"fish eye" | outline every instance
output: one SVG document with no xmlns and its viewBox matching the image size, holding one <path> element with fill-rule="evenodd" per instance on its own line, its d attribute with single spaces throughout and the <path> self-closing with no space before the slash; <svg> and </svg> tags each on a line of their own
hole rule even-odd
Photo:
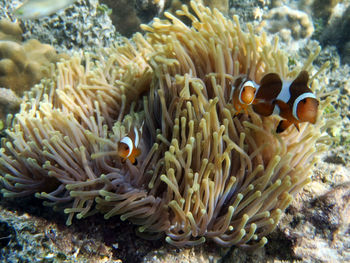
<svg viewBox="0 0 350 263">
<path fill-rule="evenodd" d="M 305 98 L 300 101 L 305 104 L 307 101 L 307 99 Z"/>
</svg>

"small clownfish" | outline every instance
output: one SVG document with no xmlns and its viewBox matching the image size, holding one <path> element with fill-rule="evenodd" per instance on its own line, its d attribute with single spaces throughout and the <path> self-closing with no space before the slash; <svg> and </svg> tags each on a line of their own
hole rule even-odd
<svg viewBox="0 0 350 263">
<path fill-rule="evenodd" d="M 280 133 L 287 129 L 292 123 L 299 131 L 299 123 L 304 122 L 308 122 L 315 124 L 317 118 L 317 114 L 319 102 L 308 86 L 309 75 L 307 71 L 301 71 L 294 81 L 282 81 L 277 73 L 269 73 L 262 78 L 260 86 L 256 94 L 253 104 L 253 110 L 257 113 L 263 116 L 268 116 L 276 114 L 285 119 L 280 121 L 275 132 Z"/>
<path fill-rule="evenodd" d="M 122 162 L 124 163 L 128 159 L 132 164 L 136 165 L 137 163 L 136 157 L 138 157 L 141 153 L 140 149 L 137 148 L 139 145 L 141 133 L 142 125 L 140 130 L 139 130 L 135 127 L 130 131 L 128 135 L 122 138 L 118 143 L 118 156 L 122 158 Z"/>
<path fill-rule="evenodd" d="M 241 111 L 247 112 L 247 107 L 251 104 L 252 104 L 255 98 L 256 93 L 259 87 L 255 82 L 251 80 L 246 76 L 242 76 L 238 78 L 237 78 L 232 87 L 233 95 L 231 91 L 232 97 L 232 101 L 237 115 Z"/>
</svg>

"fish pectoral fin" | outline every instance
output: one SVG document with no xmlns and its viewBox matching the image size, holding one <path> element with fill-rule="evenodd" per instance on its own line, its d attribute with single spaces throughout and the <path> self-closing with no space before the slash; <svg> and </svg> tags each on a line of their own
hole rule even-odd
<svg viewBox="0 0 350 263">
<path fill-rule="evenodd" d="M 263 103 L 254 104 L 253 106 L 253 110 L 257 113 L 263 116 L 269 116 L 273 113 L 274 107 L 275 106 L 271 103 L 267 102 L 263 102 Z"/>
<path fill-rule="evenodd" d="M 248 112 L 248 110 L 246 106 L 245 108 L 243 108 L 244 113 L 247 115 L 249 115 Z"/>
<path fill-rule="evenodd" d="M 278 125 L 276 129 L 276 133 L 281 133 L 287 129 L 291 124 L 292 126 L 292 122 L 291 122 L 287 120 L 281 120 Z"/>
</svg>

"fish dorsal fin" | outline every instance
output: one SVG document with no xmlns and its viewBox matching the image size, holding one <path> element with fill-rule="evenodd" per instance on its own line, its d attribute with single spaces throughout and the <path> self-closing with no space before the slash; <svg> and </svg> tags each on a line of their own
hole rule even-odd
<svg viewBox="0 0 350 263">
<path fill-rule="evenodd" d="M 134 136 L 134 141 L 135 147 L 138 147 L 140 140 L 140 133 L 138 129 L 134 126 L 133 128 Z"/>
<path fill-rule="evenodd" d="M 307 71 L 301 71 L 294 81 L 292 83 L 290 86 L 289 91 L 291 96 L 290 101 L 293 104 L 289 105 L 292 107 L 296 107 L 294 102 L 301 96 L 305 96 L 302 94 L 311 94 L 312 96 L 312 92 L 310 89 L 308 85 L 309 77 L 309 75 Z"/>
<path fill-rule="evenodd" d="M 282 84 L 282 80 L 281 79 L 277 73 L 269 73 L 265 75 L 264 75 L 262 79 L 261 80 L 261 86 L 264 85 L 268 85 L 280 83 Z"/>
<path fill-rule="evenodd" d="M 269 73 L 265 75 L 264 75 L 261 80 L 260 86 L 256 94 L 256 102 L 263 101 L 268 101 L 266 102 L 272 101 L 277 97 L 280 92 L 282 88 L 282 81 L 278 74 L 276 73 Z"/>
<path fill-rule="evenodd" d="M 137 128 L 134 124 L 131 128 L 129 134 L 130 138 L 134 141 L 134 144 L 136 148 L 139 146 L 140 140 L 142 138 L 140 138 L 142 134 L 144 125 L 144 121 L 142 121 L 141 126 Z"/>
<path fill-rule="evenodd" d="M 291 84 L 296 85 L 302 84 L 307 85 L 307 84 L 309 80 L 309 75 L 307 71 L 304 70 L 299 73 L 299 74 L 293 82 L 293 83 Z"/>
</svg>

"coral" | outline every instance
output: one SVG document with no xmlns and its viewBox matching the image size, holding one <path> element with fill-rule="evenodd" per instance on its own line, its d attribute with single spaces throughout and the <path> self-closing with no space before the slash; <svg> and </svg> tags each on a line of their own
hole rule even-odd
<svg viewBox="0 0 350 263">
<path fill-rule="evenodd" d="M 38 19 L 31 19 L 21 20 L 14 16 L 15 10 L 25 1 L 11 0 L 3 0 L 0 6 L 0 16 L 9 18 L 12 21 L 20 22 L 23 29 L 23 36 L 24 40 L 32 39 L 36 39 L 43 43 L 50 44 L 60 53 L 69 53 L 73 51 L 78 51 L 82 48 L 87 51 L 102 47 L 110 46 L 114 41 L 118 40 L 119 34 L 115 32 L 115 29 L 109 17 L 108 12 L 102 5 L 100 5 L 98 0 L 87 0 L 75 1 L 74 4 L 63 10 L 61 10 L 54 14 Z"/>
<path fill-rule="evenodd" d="M 348 232 L 350 225 L 350 219 L 349 215 L 350 209 L 350 171 L 348 166 L 337 164 L 327 163 L 322 161 L 317 164 L 314 175 L 314 179 L 305 189 L 301 196 L 291 205 L 286 214 L 286 218 L 293 218 L 292 222 L 283 229 L 284 234 L 293 242 L 291 247 L 293 254 L 304 261 L 314 262 L 318 261 L 323 262 L 326 254 L 329 261 L 338 262 L 344 262 L 349 261 L 350 257 L 349 249 L 350 237 Z"/>
<path fill-rule="evenodd" d="M 268 7 L 267 9 L 268 4 L 271 5 L 270 1 L 251 0 L 248 0 L 244 1 L 229 1 L 229 16 L 235 15 L 239 16 L 241 23 L 246 23 L 250 22 L 254 24 L 261 20 L 263 14 L 268 11 Z"/>
<path fill-rule="evenodd" d="M 0 129 L 1 131 L 4 127 L 4 121 L 6 120 L 6 116 L 9 114 L 13 114 L 18 112 L 20 104 L 22 101 L 13 91 L 5 88 L 0 88 L 0 122 L 2 126 Z"/>
<path fill-rule="evenodd" d="M 141 30 L 140 25 L 143 23 L 149 23 L 155 16 L 161 17 L 166 9 L 169 8 L 172 10 L 177 10 L 182 4 L 186 4 L 190 1 L 186 0 L 179 1 L 161 0 L 124 0 L 120 1 L 108 0 L 101 0 L 101 4 L 102 3 L 108 6 L 111 10 L 111 15 L 112 22 L 118 32 L 124 36 L 131 37 L 135 32 L 139 32 Z M 213 9 L 216 8 L 225 14 L 228 14 L 229 8 L 229 0 L 218 0 L 212 1 L 204 0 L 203 3 Z"/>
<path fill-rule="evenodd" d="M 5 19 L 1 19 L 0 22 L 0 40 L 3 41 L 8 41 L 21 42 L 22 40 L 22 33 L 23 33 L 20 27 L 17 23 L 11 23 L 9 20 Z"/>
<path fill-rule="evenodd" d="M 296 40 L 310 37 L 314 31 L 314 27 L 312 22 L 308 15 L 302 11 L 292 9 L 287 6 L 283 6 L 279 7 L 272 8 L 263 18 L 263 22 L 259 26 L 272 33 L 280 32 L 281 35 L 284 41 L 290 40 L 292 38 Z"/>
<path fill-rule="evenodd" d="M 21 30 L 18 24 L 14 24 L 3 20 L 0 23 L 0 27 L 2 30 L 2 40 L 0 44 L 0 87 L 4 87 L 10 89 L 20 95 L 22 95 L 24 90 L 29 90 L 32 86 L 40 81 L 44 77 L 48 77 L 49 68 L 50 64 L 58 61 L 62 57 L 66 57 L 63 55 L 58 55 L 53 47 L 49 45 L 40 43 L 39 41 L 32 39 L 22 43 L 18 42 L 20 39 Z"/>
<path fill-rule="evenodd" d="M 229 1 L 227 0 L 204 0 L 203 3 L 206 7 L 207 6 L 212 9 L 216 8 L 221 12 L 226 15 L 228 14 L 229 10 Z"/>
<path fill-rule="evenodd" d="M 326 21 L 329 19 L 332 14 L 334 7 L 340 2 L 342 1 L 338 0 L 321 0 L 316 1 L 315 0 L 308 2 L 308 4 L 312 3 L 311 5 L 313 13 L 313 16 L 317 18 L 321 18 Z"/>
<path fill-rule="evenodd" d="M 127 40 L 122 44 L 106 50 L 95 56 L 86 54 L 83 61 L 78 57 L 59 63 L 56 74 L 27 93 L 21 106 L 21 110 L 14 118 L 12 126 L 7 131 L 8 137 L 2 140 L 0 164 L 3 197 L 19 197 L 33 194 L 45 200 L 45 205 L 61 208 L 68 214 L 67 224 L 71 224 L 74 214 L 79 219 L 100 211 L 106 219 L 116 215 L 137 225 L 139 233 L 149 237 L 165 234 L 167 242 L 175 246 L 196 245 L 210 239 L 223 246 L 261 247 L 267 242 L 266 235 L 275 228 L 283 213 L 300 189 L 310 181 L 310 173 L 318 155 L 323 149 L 328 137 L 321 135 L 329 125 L 323 111 L 331 98 L 323 99 L 322 89 L 317 89 L 317 95 L 320 100 L 319 117 L 315 125 L 303 123 L 299 130 L 290 129 L 280 135 L 273 132 L 279 120 L 275 117 L 262 118 L 249 109 L 247 114 L 236 114 L 230 98 L 231 86 L 235 76 L 246 74 L 258 83 L 266 72 L 276 72 L 284 78 L 293 78 L 302 70 L 312 71 L 312 62 L 318 54 L 312 54 L 303 66 L 297 65 L 291 70 L 287 66 L 287 55 L 278 49 L 278 40 L 272 46 L 267 43 L 266 35 L 256 36 L 251 25 L 248 33 L 242 31 L 236 16 L 232 22 L 219 13 L 192 1 L 191 6 L 197 16 L 190 13 L 186 5 L 176 13 L 191 20 L 192 26 L 187 26 L 170 13 L 165 13 L 167 20 L 155 19 L 152 26 L 142 26 L 147 33 L 144 37 L 136 33 L 132 43 Z M 143 127 L 140 145 L 142 152 L 137 164 L 123 163 L 117 154 L 118 142 L 134 127 Z M 319 86 L 315 73 L 310 81 L 314 90 Z"/>
<path fill-rule="evenodd" d="M 123 0 L 119 1 L 109 0 L 102 0 L 101 2 L 105 4 L 112 10 L 111 17 L 113 24 L 118 32 L 119 32 L 124 36 L 130 37 L 136 32 L 140 32 L 140 23 L 149 23 L 156 15 L 161 16 L 166 8 L 170 5 L 171 0 Z"/>
<path fill-rule="evenodd" d="M 137 15 L 135 8 L 135 0 L 130 1 L 126 0 L 119 1 L 103 0 L 102 2 L 112 9 L 112 13 L 111 17 L 112 21 L 115 26 L 117 31 L 121 33 L 122 35 L 130 37 L 135 32 L 139 31 L 139 26 L 141 22 Z"/>
<path fill-rule="evenodd" d="M 350 4 L 344 11 L 341 16 L 332 20 L 331 23 L 324 28 L 323 32 L 319 35 L 319 39 L 322 45 L 332 45 L 336 46 L 341 57 L 341 62 L 345 64 L 345 63 L 350 64 L 350 38 L 348 33 L 350 24 Z"/>
<path fill-rule="evenodd" d="M 6 210 L 6 206 L 0 205 L 0 236 L 1 234 L 0 247 L 1 250 L 0 257 L 1 262 L 36 262 L 34 261 L 49 262 L 110 262 L 113 255 L 111 247 L 106 246 L 103 241 L 104 228 L 100 226 L 93 230 L 88 234 L 79 232 L 79 227 L 83 227 L 87 228 L 91 222 L 85 222 L 81 226 L 77 226 L 69 228 L 63 226 L 55 222 L 49 221 L 42 217 L 35 216 L 19 211 L 10 211 Z M 90 234 L 94 236 L 92 239 Z"/>
</svg>

